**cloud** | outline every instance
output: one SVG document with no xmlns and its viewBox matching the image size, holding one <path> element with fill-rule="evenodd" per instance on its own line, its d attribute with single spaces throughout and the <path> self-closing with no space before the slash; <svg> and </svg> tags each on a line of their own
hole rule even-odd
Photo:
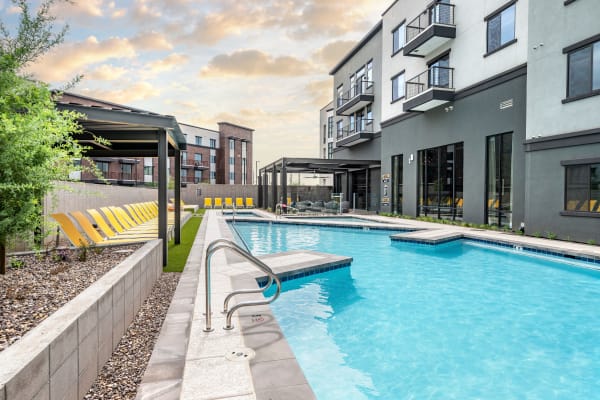
<svg viewBox="0 0 600 400">
<path fill-rule="evenodd" d="M 121 67 L 116 67 L 112 65 L 107 64 L 103 64 L 93 70 L 85 75 L 85 79 L 96 80 L 110 81 L 119 79 L 129 71 L 125 68 Z"/>
<path fill-rule="evenodd" d="M 189 56 L 177 53 L 173 53 L 163 59 L 154 61 L 147 64 L 144 72 L 153 75 L 163 72 L 172 70 L 179 66 L 186 64 L 189 60 Z"/>
<path fill-rule="evenodd" d="M 358 42 L 349 40 L 338 40 L 330 43 L 314 52 L 312 56 L 317 61 L 325 65 L 329 69 L 336 65 L 343 57 L 347 55 L 351 48 Z"/>
<path fill-rule="evenodd" d="M 99 90 L 84 89 L 83 91 L 85 95 L 121 104 L 127 104 L 139 100 L 147 100 L 159 96 L 161 91 L 148 82 L 137 82 L 128 86 L 113 90 L 107 90 L 97 89 Z"/>
<path fill-rule="evenodd" d="M 305 87 L 305 92 L 309 101 L 309 104 L 320 108 L 324 106 L 332 100 L 332 88 L 333 86 L 332 79 L 326 79 L 324 80 L 315 80 L 308 83 Z"/>
<path fill-rule="evenodd" d="M 38 79 L 48 82 L 63 82 L 71 79 L 78 74 L 85 73 L 89 66 L 94 64 L 103 62 L 110 59 L 130 59 L 136 57 L 136 52 L 134 47 L 127 39 L 119 38 L 110 38 L 101 42 L 95 36 L 90 36 L 82 42 L 77 42 L 71 43 L 57 47 L 34 64 L 29 67 L 27 72 L 31 73 Z"/>
<path fill-rule="evenodd" d="M 169 50 L 173 49 L 173 45 L 169 41 L 164 34 L 154 31 L 148 32 L 141 32 L 134 37 L 130 39 L 131 43 L 139 50 Z"/>
<path fill-rule="evenodd" d="M 240 50 L 229 54 L 223 54 L 215 56 L 209 61 L 208 65 L 201 70 L 200 75 L 202 77 L 246 76 L 295 76 L 302 75 L 312 72 L 312 66 L 305 61 L 289 56 L 284 56 L 274 57 L 268 54 L 258 50 Z"/>
<path fill-rule="evenodd" d="M 62 16 L 60 18 L 69 18 L 81 16 L 94 17 L 100 17 L 104 15 L 104 0 L 74 0 L 69 2 L 57 2 L 53 7 L 53 14 Z"/>
</svg>

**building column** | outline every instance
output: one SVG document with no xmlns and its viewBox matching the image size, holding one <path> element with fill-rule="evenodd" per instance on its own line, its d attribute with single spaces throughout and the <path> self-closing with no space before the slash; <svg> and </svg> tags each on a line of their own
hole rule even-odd
<svg viewBox="0 0 600 400">
<path fill-rule="evenodd" d="M 272 172 L 271 181 L 272 189 L 271 187 L 272 193 L 272 198 L 271 203 L 272 207 L 272 211 L 275 212 L 277 203 L 278 202 L 277 195 L 277 165 L 273 163 L 272 168 Z"/>
<path fill-rule="evenodd" d="M 257 195 L 257 206 L 260 208 L 264 208 L 263 199 L 263 191 L 261 175 L 257 175 L 257 188 L 258 186 Z"/>
<path fill-rule="evenodd" d="M 168 148 L 167 133 L 163 130 L 158 135 L 158 214 L 159 238 L 162 239 L 163 257 L 163 266 L 167 266 L 168 254 L 168 212 L 167 208 L 168 172 Z"/>
<path fill-rule="evenodd" d="M 174 219 L 174 244 L 180 244 L 181 238 L 181 151 L 177 149 L 174 153 Z"/>
<path fill-rule="evenodd" d="M 285 158 L 283 158 L 282 161 L 282 166 L 280 176 L 281 191 L 281 195 L 282 199 L 281 202 L 285 204 L 289 207 L 290 206 L 287 202 L 287 166 Z"/>
<path fill-rule="evenodd" d="M 369 188 L 369 168 L 367 167 L 365 171 L 366 176 L 365 185 L 365 210 L 368 210 L 369 202 L 369 193 L 370 195 Z"/>
</svg>

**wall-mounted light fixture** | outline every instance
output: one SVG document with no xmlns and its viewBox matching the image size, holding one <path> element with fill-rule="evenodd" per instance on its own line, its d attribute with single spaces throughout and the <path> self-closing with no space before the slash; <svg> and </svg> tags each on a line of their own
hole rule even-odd
<svg viewBox="0 0 600 400">
<path fill-rule="evenodd" d="M 414 160 L 414 154 L 411 153 L 408 160 L 409 164 L 410 165 Z"/>
<path fill-rule="evenodd" d="M 444 109 L 446 113 L 452 111 L 453 111 L 454 107 L 451 105 L 447 107 L 444 108 L 446 109 Z"/>
</svg>

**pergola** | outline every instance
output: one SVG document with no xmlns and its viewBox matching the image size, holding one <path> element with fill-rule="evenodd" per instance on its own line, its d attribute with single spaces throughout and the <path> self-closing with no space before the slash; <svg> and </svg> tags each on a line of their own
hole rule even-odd
<svg viewBox="0 0 600 400">
<path fill-rule="evenodd" d="M 186 149 L 186 140 L 177 122 L 175 117 L 153 113 L 135 109 L 114 108 L 99 106 L 57 101 L 56 105 L 57 109 L 77 112 L 85 116 L 77 122 L 83 127 L 83 133 L 76 137 L 77 141 L 91 148 L 85 154 L 90 157 L 158 157 L 158 218 L 159 232 L 158 237 L 163 240 L 163 265 L 167 264 L 168 220 L 168 157 L 174 157 L 174 171 L 180 171 L 180 151 Z M 180 244 L 181 218 L 181 192 L 180 173 L 174 173 L 174 180 L 175 215 L 174 222 L 174 244 Z M 98 138 L 102 138 L 108 140 L 109 144 L 99 143 Z"/>
<path fill-rule="evenodd" d="M 280 198 L 287 199 L 287 173 L 293 173 L 310 172 L 318 174 L 326 174 L 345 173 L 348 179 L 348 172 L 365 169 L 367 170 L 372 167 L 379 167 L 382 161 L 378 160 L 331 159 L 310 158 L 282 158 L 260 169 L 258 183 L 259 187 L 258 206 L 264 208 L 268 206 L 275 210 L 277 203 L 277 174 L 279 174 L 279 186 L 281 190 Z M 269 189 L 271 185 L 271 204 L 267 204 Z M 270 185 L 268 177 L 271 174 Z"/>
</svg>

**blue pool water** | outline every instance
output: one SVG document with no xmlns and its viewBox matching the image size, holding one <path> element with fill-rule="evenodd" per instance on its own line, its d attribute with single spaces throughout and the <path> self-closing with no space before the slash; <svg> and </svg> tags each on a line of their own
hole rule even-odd
<svg viewBox="0 0 600 400">
<path fill-rule="evenodd" d="M 352 266 L 283 283 L 283 293 L 272 307 L 289 342 L 318 399 L 579 399 L 600 399 L 600 272 L 586 269 L 566 260 L 535 256 L 459 241 L 433 247 L 391 242 L 386 231 L 314 227 L 292 225 L 239 223 L 235 226 L 255 255 L 294 249 L 311 249 L 355 257 Z"/>
<path fill-rule="evenodd" d="M 362 218 L 354 217 L 332 216 L 328 217 L 324 217 L 288 217 L 287 219 L 291 220 L 295 220 L 315 222 L 339 222 L 339 221 L 356 223 L 375 222 L 370 220 Z"/>
</svg>

